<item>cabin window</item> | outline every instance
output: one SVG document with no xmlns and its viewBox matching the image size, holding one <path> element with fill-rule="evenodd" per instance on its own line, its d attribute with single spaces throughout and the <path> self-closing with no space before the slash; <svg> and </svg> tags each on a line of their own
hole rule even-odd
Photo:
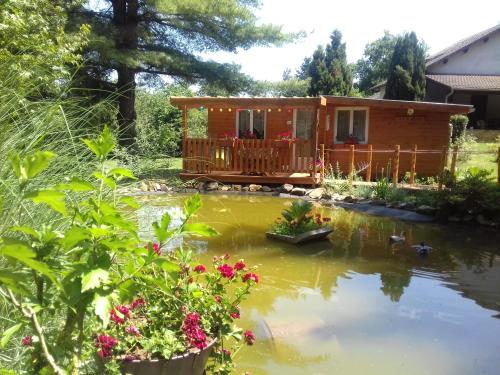
<svg viewBox="0 0 500 375">
<path fill-rule="evenodd" d="M 237 134 L 239 138 L 249 138 L 264 139 L 265 133 L 265 110 L 238 110 L 237 115 L 236 122 Z"/>
<path fill-rule="evenodd" d="M 338 108 L 336 112 L 335 140 L 335 143 L 343 143 L 347 142 L 360 143 L 367 143 L 368 129 L 368 109 L 356 107 L 354 108 Z"/>
</svg>

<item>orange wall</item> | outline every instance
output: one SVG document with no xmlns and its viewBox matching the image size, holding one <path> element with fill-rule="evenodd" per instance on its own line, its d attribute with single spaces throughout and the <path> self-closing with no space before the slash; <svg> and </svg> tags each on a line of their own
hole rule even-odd
<svg viewBox="0 0 500 375">
<path fill-rule="evenodd" d="M 372 174 L 374 178 L 380 175 L 382 168 L 386 168 L 387 162 L 394 157 L 391 152 L 379 153 L 375 150 L 393 150 L 395 145 L 399 144 L 402 150 L 410 150 L 416 143 L 419 150 L 440 150 L 448 143 L 449 135 L 449 113 L 441 112 L 416 110 L 412 116 L 407 115 L 406 110 L 370 107 L 369 112 L 369 120 L 368 143 L 372 145 L 374 150 L 372 168 Z M 335 106 L 329 105 L 326 109 L 322 107 L 320 115 L 320 122 L 318 138 L 319 144 L 324 143 L 333 164 L 338 161 L 343 170 L 347 171 L 348 152 L 346 150 L 350 147 L 340 144 L 334 144 Z M 236 131 L 236 109 L 219 111 L 215 109 L 208 112 L 208 136 L 214 138 L 221 138 L 225 132 Z M 292 125 L 287 125 L 287 121 L 293 121 L 293 109 L 282 108 L 281 113 L 276 109 L 266 113 L 266 138 L 273 139 L 280 133 L 292 130 Z M 440 168 L 441 154 L 417 154 L 417 174 L 431 176 L 437 175 Z M 410 169 L 411 154 L 402 152 L 400 158 L 400 176 Z M 355 165 L 357 169 L 361 169 L 368 153 L 358 152 L 355 155 Z M 330 114 L 330 129 L 326 131 L 326 113 Z M 356 149 L 362 150 L 366 149 L 367 145 L 356 145 Z"/>
</svg>

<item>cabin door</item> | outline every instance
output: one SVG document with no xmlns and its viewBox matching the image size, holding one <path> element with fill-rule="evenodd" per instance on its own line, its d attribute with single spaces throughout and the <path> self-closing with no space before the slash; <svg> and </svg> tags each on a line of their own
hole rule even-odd
<svg viewBox="0 0 500 375">
<path fill-rule="evenodd" d="M 294 109 L 293 125 L 294 137 L 298 140 L 294 145 L 293 155 L 294 161 L 294 168 L 302 170 L 309 170 L 309 166 L 313 159 L 313 146 L 314 148 L 313 140 L 315 117 L 315 109 Z"/>
</svg>

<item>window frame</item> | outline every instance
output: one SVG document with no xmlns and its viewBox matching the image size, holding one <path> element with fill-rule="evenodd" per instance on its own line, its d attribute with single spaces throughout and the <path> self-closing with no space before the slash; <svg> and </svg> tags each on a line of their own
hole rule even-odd
<svg viewBox="0 0 500 375">
<path fill-rule="evenodd" d="M 245 109 L 236 110 L 236 122 L 235 126 L 236 130 L 235 133 L 239 139 L 240 138 L 241 138 L 239 130 L 239 113 L 242 111 L 250 111 L 250 130 L 253 134 L 254 130 L 254 111 L 258 111 L 258 109 L 254 109 L 249 108 Z M 264 131 L 263 138 L 261 139 L 266 139 L 267 127 L 267 111 L 264 109 L 259 109 L 264 112 Z"/>
<path fill-rule="evenodd" d="M 333 136 L 334 144 L 346 144 L 342 141 L 337 141 L 338 121 L 338 111 L 350 111 L 349 124 L 349 134 L 353 134 L 353 122 L 354 118 L 353 113 L 355 111 L 360 111 L 364 110 L 366 112 L 365 131 L 365 141 L 359 141 L 359 144 L 368 144 L 369 124 L 370 107 L 335 107 L 335 128 Z"/>
</svg>

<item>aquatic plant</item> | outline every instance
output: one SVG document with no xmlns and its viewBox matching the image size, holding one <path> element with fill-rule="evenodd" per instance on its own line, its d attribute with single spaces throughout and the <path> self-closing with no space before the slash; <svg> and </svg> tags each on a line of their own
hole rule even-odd
<svg viewBox="0 0 500 375">
<path fill-rule="evenodd" d="M 296 235 L 320 228 L 330 223 L 331 219 L 330 217 L 325 217 L 318 213 L 313 216 L 312 211 L 313 206 L 311 202 L 304 200 L 297 200 L 292 203 L 291 207 L 282 212 L 282 217 L 277 218 L 275 222 L 272 225 L 270 230 L 275 233 L 285 235 Z"/>
</svg>

